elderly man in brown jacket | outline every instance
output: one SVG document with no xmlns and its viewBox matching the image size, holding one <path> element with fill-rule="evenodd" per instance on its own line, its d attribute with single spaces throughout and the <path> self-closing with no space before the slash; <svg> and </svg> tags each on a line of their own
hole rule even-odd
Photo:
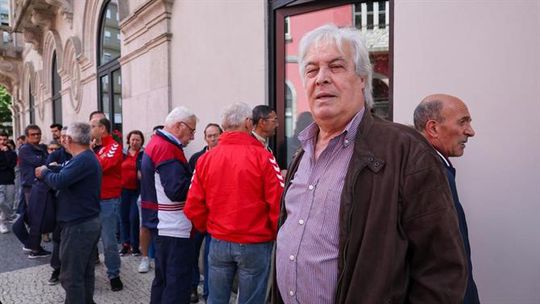
<svg viewBox="0 0 540 304">
<path fill-rule="evenodd" d="M 282 202 L 282 211 L 276 249 L 276 268 L 272 303 L 431 303 L 461 303 L 467 279 L 466 260 L 456 215 L 446 177 L 433 150 L 420 134 L 411 128 L 374 117 L 370 112 L 373 103 L 371 93 L 371 68 L 368 52 L 357 30 L 327 25 L 306 34 L 299 45 L 300 69 L 314 122 L 298 135 L 302 148 L 290 166 Z"/>
</svg>

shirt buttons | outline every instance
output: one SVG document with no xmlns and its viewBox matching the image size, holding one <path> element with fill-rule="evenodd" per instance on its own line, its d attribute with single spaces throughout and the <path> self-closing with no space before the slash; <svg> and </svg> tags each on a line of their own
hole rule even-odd
<svg viewBox="0 0 540 304">
<path fill-rule="evenodd" d="M 290 296 L 294 296 L 295 292 L 292 290 L 290 290 L 289 293 Z"/>
<path fill-rule="evenodd" d="M 290 255 L 289 258 L 290 261 L 294 261 L 295 260 L 295 256 L 294 255 Z"/>
<path fill-rule="evenodd" d="M 313 185 L 309 185 L 308 188 L 309 190 L 313 190 L 314 188 L 314 186 Z"/>
<path fill-rule="evenodd" d="M 303 225 L 305 223 L 303 219 L 301 219 L 297 222 L 301 225 Z"/>
</svg>

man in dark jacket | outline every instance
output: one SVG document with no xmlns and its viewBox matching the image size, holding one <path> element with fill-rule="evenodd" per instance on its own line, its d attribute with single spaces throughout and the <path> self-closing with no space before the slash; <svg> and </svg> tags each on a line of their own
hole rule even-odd
<svg viewBox="0 0 540 304">
<path fill-rule="evenodd" d="M 94 260 L 101 229 L 100 218 L 100 204 L 101 168 L 95 155 L 89 147 L 91 138 L 89 125 L 85 123 L 71 123 L 67 130 L 69 150 L 74 157 L 56 174 L 43 165 L 35 170 L 36 176 L 44 180 L 50 187 L 59 190 L 58 197 L 57 221 L 62 227 L 61 231 L 60 258 L 62 262 L 60 281 L 66 293 L 66 303 L 93 303 L 94 285 L 95 281 L 94 270 L 95 265 Z"/>
<path fill-rule="evenodd" d="M 60 135 L 60 139 L 61 147 L 57 150 L 51 153 L 48 157 L 46 162 L 47 166 L 55 172 L 57 172 L 73 157 L 67 150 L 68 146 L 67 133 L 67 127 L 62 127 Z M 59 282 L 60 268 L 61 265 L 59 257 L 60 240 L 61 230 L 61 226 L 57 224 L 53 233 L 53 250 L 51 258 L 50 265 L 53 269 L 50 279 L 48 281 L 48 285 L 55 285 Z M 57 204 L 59 200 L 55 199 L 55 203 Z"/>
<path fill-rule="evenodd" d="M 370 109 L 374 106 L 371 91 L 372 70 L 367 49 L 358 30 L 326 25 L 307 33 L 300 42 L 299 65 L 314 122 L 299 134 L 302 150 L 294 159 L 289 169 L 282 204 L 276 252 L 276 278 L 273 299 L 274 303 L 461 303 L 466 286 L 466 263 L 455 210 L 446 177 L 433 150 L 422 136 L 409 127 L 385 121 L 371 115 Z"/>
<path fill-rule="evenodd" d="M 38 167 L 44 165 L 48 155 L 44 146 L 40 145 L 42 132 L 39 126 L 31 124 L 25 127 L 26 143 L 21 146 L 19 150 L 19 162 L 22 197 L 21 202 L 23 202 L 21 215 L 17 221 L 13 224 L 13 231 L 23 245 L 23 251 L 29 251 L 28 257 L 32 259 L 46 257 L 50 255 L 49 251 L 45 250 L 40 246 L 41 240 L 41 235 L 29 235 L 29 234 L 24 222 L 28 223 L 28 218 L 26 212 L 31 192 L 35 179 L 34 170 Z"/>
<path fill-rule="evenodd" d="M 205 240 L 204 265 L 204 281 L 203 296 L 206 301 L 208 297 L 208 258 L 210 239 L 207 233 L 195 230 L 193 238 L 195 246 L 195 261 L 192 285 L 191 303 L 196 303 L 199 301 L 199 297 L 197 289 L 200 279 L 200 274 L 198 262 L 203 240 Z M 205 128 L 203 132 L 204 134 L 204 139 L 207 144 L 202 150 L 192 155 L 189 160 L 189 164 L 192 170 L 194 170 L 198 160 L 203 154 L 217 146 L 220 137 L 223 132 L 222 128 L 217 123 L 209 123 Z"/>
<path fill-rule="evenodd" d="M 468 273 L 469 273 L 466 292 L 463 300 L 463 304 L 476 304 L 480 302 L 476 285 L 473 278 L 472 269 L 471 252 L 468 234 L 468 229 L 464 210 L 459 200 L 456 186 L 455 177 L 456 172 L 448 157 L 458 157 L 463 156 L 465 145 L 469 137 L 473 137 L 475 133 L 471 125 L 471 116 L 465 103 L 458 98 L 453 96 L 442 94 L 435 94 L 426 97 L 416 108 L 414 114 L 414 123 L 415 127 L 431 144 L 439 156 L 447 174 L 448 179 L 458 217 L 461 235 L 463 239 L 465 252 L 468 260 Z"/>
</svg>

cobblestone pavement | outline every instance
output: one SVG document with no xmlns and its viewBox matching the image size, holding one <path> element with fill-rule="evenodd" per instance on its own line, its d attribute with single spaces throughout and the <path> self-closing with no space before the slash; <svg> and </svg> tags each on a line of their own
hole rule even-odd
<svg viewBox="0 0 540 304">
<path fill-rule="evenodd" d="M 46 283 L 50 277 L 52 270 L 49 264 L 49 258 L 31 260 L 22 252 L 22 248 L 13 233 L 0 235 L 0 300 L 2 304 L 9 304 L 64 303 L 65 294 L 60 284 L 50 286 Z M 154 277 L 153 267 L 148 273 L 143 274 L 136 272 L 141 258 L 130 256 L 122 257 L 121 278 L 124 284 L 124 290 L 117 292 L 112 292 L 106 274 L 106 268 L 103 262 L 103 254 L 100 258 L 102 262 L 96 266 L 95 273 L 96 274 L 94 300 L 97 304 L 140 303 L 149 303 L 151 283 Z M 50 249 L 50 244 L 44 243 L 45 247 Z M 202 284 L 198 288 L 202 292 Z M 204 304 L 203 300 L 198 304 Z"/>
</svg>

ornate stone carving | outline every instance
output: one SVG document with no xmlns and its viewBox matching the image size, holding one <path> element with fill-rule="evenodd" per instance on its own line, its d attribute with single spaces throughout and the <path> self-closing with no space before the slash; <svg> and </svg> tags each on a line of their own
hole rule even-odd
<svg viewBox="0 0 540 304">
<path fill-rule="evenodd" d="M 70 96 L 71 104 L 75 112 L 79 112 L 81 105 L 82 98 L 81 79 L 81 66 L 79 61 L 82 57 L 82 53 L 80 40 L 75 36 L 68 39 L 64 48 L 64 53 L 63 64 L 62 68 L 65 79 L 69 84 L 69 92 Z"/>
<path fill-rule="evenodd" d="M 31 13 L 31 21 L 33 25 L 39 26 L 45 29 L 50 29 L 55 15 L 51 10 L 36 8 L 34 8 Z"/>
<path fill-rule="evenodd" d="M 58 7 L 58 13 L 63 16 L 64 19 L 69 22 L 69 23 L 72 28 L 73 22 L 73 0 L 45 0 L 45 2 L 53 6 Z"/>
<path fill-rule="evenodd" d="M 42 45 L 42 39 L 43 35 L 41 30 L 37 27 L 33 26 L 34 27 L 25 27 L 23 30 L 23 37 L 25 42 L 30 43 L 33 45 L 34 50 L 38 51 L 38 53 L 41 53 Z"/>
</svg>

